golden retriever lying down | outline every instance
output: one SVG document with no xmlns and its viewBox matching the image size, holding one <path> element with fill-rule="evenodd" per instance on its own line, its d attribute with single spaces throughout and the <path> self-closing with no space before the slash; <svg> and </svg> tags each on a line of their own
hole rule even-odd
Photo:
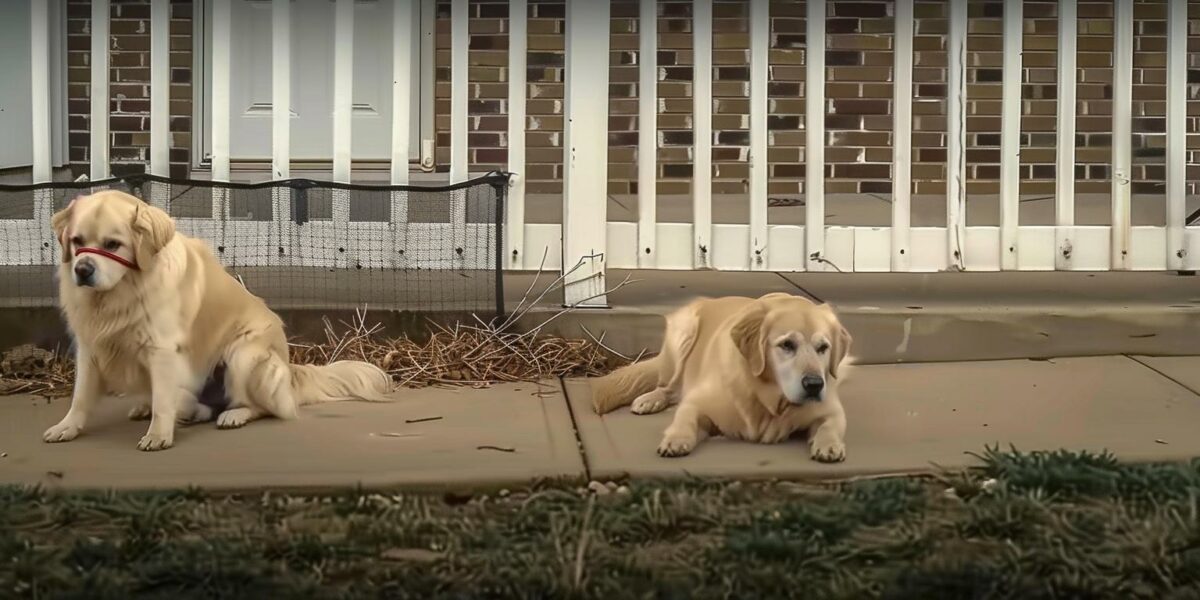
<svg viewBox="0 0 1200 600">
<path fill-rule="evenodd" d="M 666 429 L 657 453 L 669 457 L 687 455 L 710 434 L 763 443 L 777 443 L 802 430 L 807 430 L 811 457 L 820 462 L 844 461 L 846 420 L 836 389 L 850 361 L 846 358 L 852 339 L 828 304 L 816 305 L 805 298 L 774 292 L 756 299 L 739 297 L 697 300 L 668 315 L 662 350 L 656 357 L 625 367 L 593 382 L 593 405 L 599 415 L 630 403 L 635 414 L 659 413 L 678 399 L 679 405 L 671 425 Z"/>
<path fill-rule="evenodd" d="M 302 404 L 348 399 L 383 400 L 392 387 L 388 374 L 365 362 L 343 361 L 324 366 L 291 365 L 282 320 L 224 270 L 205 243 L 177 233 L 168 214 L 120 191 L 103 191 L 77 199 L 52 218 L 52 227 L 63 249 L 58 271 L 60 302 L 77 345 L 75 387 L 67 416 L 44 433 L 45 442 L 71 441 L 84 430 L 93 407 L 105 393 L 125 393 L 137 402 L 129 414 L 132 419 L 150 418 L 149 430 L 137 445 L 141 450 L 162 450 L 173 445 L 176 422 L 200 422 L 212 418 L 212 409 L 197 400 L 210 376 L 222 377 L 229 405 L 217 417 L 218 428 L 236 428 L 265 415 L 294 420 Z"/>
</svg>

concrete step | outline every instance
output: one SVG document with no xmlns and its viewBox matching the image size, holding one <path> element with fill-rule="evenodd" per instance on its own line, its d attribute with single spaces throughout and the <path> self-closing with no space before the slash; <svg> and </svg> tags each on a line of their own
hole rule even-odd
<svg viewBox="0 0 1200 600">
<path fill-rule="evenodd" d="M 1125 354 L 1172 356 L 1200 354 L 1200 278 L 1169 273 L 1056 273 L 792 274 L 724 272 L 639 271 L 628 273 L 637 280 L 610 295 L 611 309 L 578 309 L 555 319 L 544 330 L 569 337 L 604 335 L 604 345 L 630 357 L 644 351 L 656 351 L 661 343 L 664 315 L 695 297 L 732 295 L 757 296 L 771 292 L 791 292 L 834 304 L 855 340 L 852 352 L 864 364 L 989 360 Z M 521 322 L 522 327 L 533 328 L 558 312 L 559 308 L 546 307 L 530 312 Z M 625 279 L 626 272 L 609 273 L 610 286 Z"/>
<path fill-rule="evenodd" d="M 791 292 L 834 304 L 855 339 L 853 353 L 865 364 L 874 364 L 1133 354 L 1156 356 L 1200 355 L 1200 278 L 1169 273 L 1013 273 L 853 274 L 686 271 L 612 271 L 607 275 L 610 288 L 630 277 L 630 282 L 609 295 L 610 309 L 577 309 L 562 315 L 563 290 L 553 288 L 558 274 L 508 273 L 504 282 L 508 311 L 517 311 L 523 298 L 538 302 L 514 326 L 524 331 L 550 321 L 542 330 L 572 338 L 595 336 L 615 351 L 628 356 L 657 351 L 662 339 L 664 314 L 696 297 L 734 295 L 755 297 L 770 292 Z M 22 305 L 0 308 L 0 350 L 28 342 L 52 348 L 69 343 L 62 320 L 50 297 L 36 302 L 25 296 Z M 324 339 L 322 316 L 334 322 L 351 320 L 354 311 L 348 304 L 332 302 L 303 307 L 279 308 L 291 334 L 303 339 Z M 418 335 L 428 329 L 427 319 L 472 321 L 468 312 L 437 313 L 372 310 L 367 319 L 383 323 L 385 335 Z"/>
</svg>

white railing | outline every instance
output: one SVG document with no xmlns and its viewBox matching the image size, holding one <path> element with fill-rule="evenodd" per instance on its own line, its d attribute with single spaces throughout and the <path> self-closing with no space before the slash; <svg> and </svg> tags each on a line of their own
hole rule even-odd
<svg viewBox="0 0 1200 600">
<path fill-rule="evenodd" d="M 1200 265 L 1200 228 L 1185 225 L 1187 0 L 1168 0 L 1165 226 L 1133 226 L 1131 220 L 1131 129 L 1133 66 L 1133 0 L 1115 0 L 1111 226 L 1075 225 L 1074 169 L 1076 1 L 1059 2 L 1058 144 L 1055 225 L 1020 226 L 1019 181 L 1021 98 L 1021 2 L 1005 2 L 1004 20 L 999 226 L 966 226 L 966 78 L 967 0 L 949 0 L 946 226 L 910 226 L 914 0 L 895 1 L 893 204 L 891 227 L 826 226 L 824 183 L 824 59 L 826 2 L 807 2 L 806 225 L 771 224 L 767 217 L 767 151 L 769 0 L 750 0 L 749 224 L 712 223 L 712 0 L 694 0 L 694 161 L 691 223 L 658 222 L 655 207 L 657 27 L 640 26 L 637 222 L 608 222 L 606 213 L 609 38 L 610 5 L 593 0 L 567 0 L 563 221 L 558 224 L 525 223 L 526 0 L 512 0 L 509 20 L 508 93 L 508 169 L 514 173 L 506 210 L 506 257 L 508 269 L 535 269 L 548 254 L 547 268 L 569 267 L 567 301 L 603 306 L 604 272 L 611 268 L 883 272 L 1197 269 Z M 212 0 L 212 178 L 229 180 L 230 0 Z M 468 179 L 468 1 L 451 1 L 450 181 Z M 333 179 L 350 180 L 353 0 L 337 0 L 335 15 Z M 289 177 L 289 148 L 290 0 L 272 0 L 273 177 Z M 152 0 L 151 173 L 166 174 L 168 137 L 168 0 Z M 94 179 L 108 174 L 108 0 L 93 0 L 91 170 Z M 32 19 L 34 148 L 33 179 L 50 179 L 47 60 L 49 16 L 42 2 L 35 1 Z M 419 74 L 408 43 L 416 0 L 394 1 L 394 90 L 400 91 Z M 391 182 L 401 184 L 408 181 L 409 97 L 404 93 L 393 93 Z M 641 22 L 657 19 L 657 0 L 640 0 Z M 454 224 L 465 220 L 465 200 L 458 195 L 450 212 Z M 403 197 L 393 201 L 392 225 L 406 222 Z M 335 202 L 334 223 L 349 220 L 348 204 Z M 276 198 L 274 220 L 287 221 L 283 199 Z M 37 215 L 48 211 L 48 199 L 41 199 Z M 239 227 L 267 227 L 270 223 L 238 223 Z M 204 218 L 189 226 L 204 232 Z M 284 236 L 301 234 L 285 226 Z M 213 206 L 223 205 L 216 191 Z"/>
</svg>

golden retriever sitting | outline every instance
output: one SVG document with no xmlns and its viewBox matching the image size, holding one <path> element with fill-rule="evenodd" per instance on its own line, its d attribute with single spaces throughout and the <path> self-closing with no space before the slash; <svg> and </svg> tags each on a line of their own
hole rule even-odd
<svg viewBox="0 0 1200 600">
<path fill-rule="evenodd" d="M 58 272 L 60 301 L 77 346 L 75 388 L 69 411 L 62 420 L 44 433 L 45 442 L 72 441 L 85 427 L 95 404 L 106 393 L 127 393 L 137 401 L 129 418 L 150 418 L 149 429 L 137 446 L 144 451 L 171 448 L 177 422 L 200 422 L 212 418 L 212 410 L 196 398 L 219 367 L 229 405 L 217 417 L 218 428 L 236 428 L 265 415 L 293 420 L 302 404 L 347 399 L 382 400 L 391 387 L 390 377 L 377 367 L 361 362 L 343 361 L 324 366 L 289 365 L 288 347 L 281 319 L 226 272 L 204 242 L 176 233 L 173 221 L 165 212 L 120 191 L 104 191 L 77 199 L 52 217 L 52 226 L 63 250 Z"/>
<path fill-rule="evenodd" d="M 774 292 L 756 299 L 740 297 L 697 300 L 669 315 L 662 350 L 656 357 L 625 367 L 593 382 L 593 405 L 599 415 L 631 403 L 634 414 L 658 413 L 678 399 L 679 405 L 671 425 L 666 429 L 657 453 L 669 457 L 687 455 L 710 434 L 763 443 L 777 443 L 802 430 L 807 430 L 811 457 L 822 462 L 844 461 L 845 416 L 836 388 L 844 376 L 851 337 L 828 304 L 816 305 L 805 298 Z"/>
</svg>

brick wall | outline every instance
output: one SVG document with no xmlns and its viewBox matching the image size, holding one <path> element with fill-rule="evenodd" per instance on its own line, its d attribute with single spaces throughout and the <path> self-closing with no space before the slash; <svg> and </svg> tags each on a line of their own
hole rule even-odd
<svg viewBox="0 0 1200 600">
<path fill-rule="evenodd" d="M 150 126 L 150 5 L 149 0 L 113 0 L 111 4 L 109 55 L 110 77 L 110 156 L 114 176 L 145 171 L 149 162 Z M 89 0 L 68 0 L 68 99 L 69 155 L 72 168 L 76 175 L 89 172 L 91 33 L 91 8 Z M 171 0 L 170 77 L 170 121 L 171 139 L 170 162 L 171 176 L 183 177 L 187 175 L 191 150 L 192 94 L 192 0 Z"/>
<path fill-rule="evenodd" d="M 827 28 L 826 188 L 830 192 L 891 193 L 892 2 L 879 0 L 829 1 Z M 529 0 L 527 133 L 528 190 L 533 193 L 561 192 L 564 4 L 561 0 Z M 771 195 L 797 194 L 803 192 L 804 157 L 805 2 L 772 0 L 768 129 Z M 748 3 L 743 0 L 717 0 L 714 7 L 713 178 L 715 193 L 740 193 L 746 191 L 748 131 Z M 658 191 L 663 194 L 688 193 L 692 171 L 692 17 L 690 0 L 659 0 L 659 105 Z M 112 155 L 114 173 L 144 170 L 149 144 L 149 0 L 113 0 L 111 25 Z M 1021 192 L 1046 195 L 1053 192 L 1056 119 L 1057 2 L 1025 0 Z M 1077 191 L 1107 193 L 1110 184 L 1111 126 L 1112 4 L 1079 1 Z M 505 0 L 470 0 L 470 159 L 478 170 L 504 167 L 506 159 L 508 4 Z M 1002 1 L 975 1 L 970 4 L 968 50 L 968 191 L 974 194 L 998 191 Z M 917 1 L 914 49 L 914 192 L 941 194 L 945 189 L 946 2 L 939 0 Z M 1161 193 L 1164 170 L 1165 0 L 1140 0 L 1135 4 L 1134 191 Z M 632 0 L 613 0 L 610 69 L 610 192 L 636 193 L 639 6 Z M 192 0 L 172 0 L 171 81 L 172 175 L 184 175 L 190 160 L 192 104 L 191 80 Z M 68 0 L 70 160 L 79 172 L 88 170 L 89 0 Z M 449 170 L 450 2 L 437 3 L 436 88 L 438 170 Z M 1190 4 L 1189 99 L 1200 100 L 1200 2 Z M 1200 181 L 1200 135 L 1188 137 L 1189 180 Z M 1189 103 L 1188 133 L 1200 132 L 1200 103 Z"/>
<path fill-rule="evenodd" d="M 885 0 L 847 1 L 829 1 L 827 29 L 826 186 L 827 192 L 891 193 L 893 4 Z M 797 194 L 803 192 L 805 2 L 772 0 L 768 129 L 771 195 Z M 717 0 L 714 10 L 713 171 L 715 193 L 740 193 L 747 190 L 748 102 L 748 2 Z M 1081 1 L 1078 6 L 1077 192 L 1108 193 L 1110 184 L 1112 89 L 1112 3 Z M 561 192 L 563 1 L 531 0 L 529 6 L 528 190 L 532 192 Z M 1055 190 L 1057 1 L 1024 1 L 1024 44 L 1021 192 L 1050 195 Z M 690 189 L 692 136 L 691 1 L 659 0 L 659 99 L 658 192 L 685 193 Z M 975 0 L 969 8 L 967 139 L 969 193 L 998 192 L 1003 2 Z M 914 193 L 945 193 L 946 2 L 939 0 L 917 1 L 914 49 Z M 1164 175 L 1166 0 L 1141 0 L 1135 4 L 1134 192 L 1162 193 Z M 471 0 L 471 160 L 484 168 L 504 166 L 507 26 L 507 3 L 500 0 Z M 610 77 L 610 193 L 636 193 L 638 3 L 616 0 L 612 7 Z M 439 168 L 445 169 L 449 140 L 449 2 L 438 4 Z M 1189 5 L 1189 99 L 1200 98 L 1200 2 Z M 1188 136 L 1189 180 L 1200 180 L 1200 135 Z M 1189 104 L 1188 133 L 1200 133 L 1200 104 Z"/>
</svg>

